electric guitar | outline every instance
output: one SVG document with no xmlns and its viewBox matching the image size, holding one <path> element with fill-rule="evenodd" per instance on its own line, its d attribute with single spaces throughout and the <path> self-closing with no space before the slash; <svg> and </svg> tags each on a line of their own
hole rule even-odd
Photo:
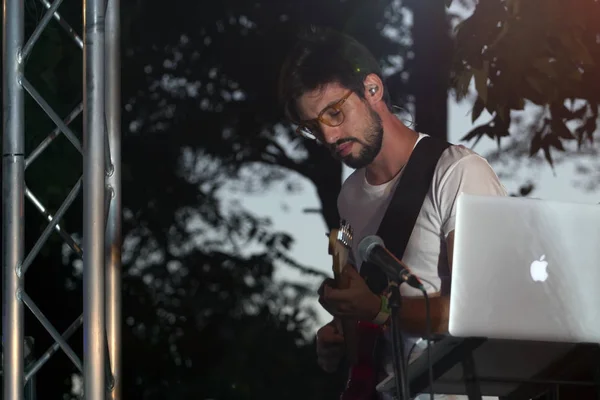
<svg viewBox="0 0 600 400">
<path fill-rule="evenodd" d="M 358 321 L 346 318 L 341 318 L 336 325 L 341 330 L 345 340 L 346 354 L 350 369 L 345 389 L 340 396 L 340 400 L 377 400 L 377 393 L 375 388 L 378 382 L 378 361 L 376 357 L 377 344 L 383 332 L 380 326 L 367 321 Z M 348 260 L 352 245 L 353 234 L 352 227 L 342 219 L 339 229 L 332 230 L 329 235 L 329 253 L 333 259 L 333 272 L 335 284 L 338 289 L 348 288 L 350 283 L 343 273 L 344 269 L 348 267 Z"/>
</svg>

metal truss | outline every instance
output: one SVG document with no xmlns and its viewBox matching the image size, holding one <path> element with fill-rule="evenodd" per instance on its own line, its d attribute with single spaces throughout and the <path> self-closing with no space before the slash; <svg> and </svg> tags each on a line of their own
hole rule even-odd
<svg viewBox="0 0 600 400">
<path fill-rule="evenodd" d="M 24 38 L 24 0 L 3 0 L 3 115 L 2 238 L 3 306 L 2 336 L 3 346 L 3 400 L 22 400 L 27 394 L 25 389 L 52 354 L 61 348 L 81 372 L 84 380 L 84 397 L 88 400 L 121 399 L 121 394 L 121 271 L 121 202 L 120 67 L 120 25 L 119 0 L 83 0 L 83 27 L 82 38 L 57 12 L 63 0 L 38 0 L 46 11 L 30 38 Z M 23 277 L 52 233 L 58 234 L 71 249 L 83 259 L 83 312 L 65 332 L 59 333 L 27 293 Z M 81 103 L 67 116 L 59 116 L 25 76 L 24 69 L 27 58 L 43 31 L 51 23 L 59 23 L 83 53 L 83 90 Z M 25 184 L 25 170 L 62 133 L 83 156 L 83 174 L 75 184 L 61 206 L 52 214 Z M 57 127 L 29 154 L 25 154 L 24 101 L 27 92 L 45 112 Z M 25 357 L 31 351 L 24 335 L 24 305 L 35 315 L 56 342 L 38 359 L 26 364 Z M 49 222 L 27 256 L 24 247 L 24 203 L 26 197 Z M 83 242 L 78 244 L 58 223 L 81 189 L 83 192 Z M 84 350 L 83 361 L 73 350 L 67 340 L 83 324 Z M 83 144 L 68 125 L 83 112 Z"/>
</svg>

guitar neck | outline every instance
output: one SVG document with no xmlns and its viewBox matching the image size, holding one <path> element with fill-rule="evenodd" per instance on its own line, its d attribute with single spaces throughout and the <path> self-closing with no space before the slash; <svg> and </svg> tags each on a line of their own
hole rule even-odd
<svg viewBox="0 0 600 400">
<path fill-rule="evenodd" d="M 329 240 L 329 252 L 332 256 L 333 260 L 333 272 L 335 285 L 337 289 L 347 289 L 350 285 L 350 279 L 343 272 L 346 267 L 348 262 L 349 246 L 342 244 L 337 238 L 337 231 L 335 230 L 330 233 Z M 349 362 L 352 366 L 358 362 L 358 343 L 357 320 L 346 318 L 339 318 L 340 326 L 345 340 L 346 354 Z"/>
<path fill-rule="evenodd" d="M 350 318 L 340 318 L 340 323 L 343 335 L 345 340 L 346 354 L 349 363 L 352 365 L 356 364 L 358 360 L 358 343 L 357 320 Z M 334 271 L 334 278 L 335 284 L 338 289 L 348 289 L 350 285 L 350 280 L 347 275 L 343 274 L 343 268 L 336 268 Z"/>
</svg>

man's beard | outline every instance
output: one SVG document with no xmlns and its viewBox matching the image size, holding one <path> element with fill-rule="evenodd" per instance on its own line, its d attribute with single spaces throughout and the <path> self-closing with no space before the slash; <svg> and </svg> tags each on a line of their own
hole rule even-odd
<svg viewBox="0 0 600 400">
<path fill-rule="evenodd" d="M 349 167 L 355 169 L 363 168 L 371 164 L 381 150 L 383 137 L 383 128 L 380 116 L 372 110 L 370 110 L 371 122 L 366 132 L 364 141 L 352 138 L 350 141 L 360 144 L 362 147 L 358 156 L 354 156 L 351 154 L 343 158 L 342 159 L 343 163 Z"/>
</svg>

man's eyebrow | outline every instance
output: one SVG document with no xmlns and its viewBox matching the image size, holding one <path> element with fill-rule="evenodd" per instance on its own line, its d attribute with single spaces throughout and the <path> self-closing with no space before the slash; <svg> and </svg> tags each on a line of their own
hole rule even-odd
<svg viewBox="0 0 600 400">
<path fill-rule="evenodd" d="M 319 113 L 323 112 L 327 108 L 332 106 L 339 102 L 342 98 L 342 96 L 331 101 L 320 109 Z"/>
<path fill-rule="evenodd" d="M 328 104 L 321 108 L 321 111 L 329 107 L 334 105 L 339 102 L 341 98 L 338 98 L 334 100 L 328 103 Z"/>
<path fill-rule="evenodd" d="M 333 106 L 341 100 L 341 97 L 331 101 L 327 104 L 320 108 L 318 115 L 319 114 L 329 107 Z M 317 116 L 313 118 L 303 119 L 300 121 L 305 122 L 312 121 L 318 118 L 318 116 Z"/>
</svg>

